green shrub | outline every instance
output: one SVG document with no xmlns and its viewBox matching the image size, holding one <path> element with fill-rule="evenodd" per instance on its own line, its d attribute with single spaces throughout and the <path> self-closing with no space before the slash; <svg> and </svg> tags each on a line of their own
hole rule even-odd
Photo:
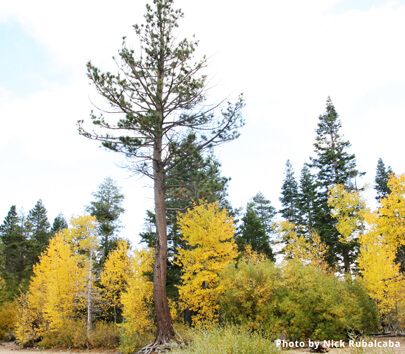
<svg viewBox="0 0 405 354">
<path fill-rule="evenodd" d="M 225 327 L 218 327 L 209 331 L 205 330 L 190 330 L 190 336 L 192 341 L 188 348 L 181 351 L 176 351 L 179 353 L 223 354 L 230 353 L 253 353 L 257 354 L 266 353 L 278 353 L 279 351 L 271 340 L 262 336 L 258 333 L 250 333 L 237 326 L 227 326 Z"/>
<path fill-rule="evenodd" d="M 288 340 L 303 340 L 310 338 L 318 340 L 329 339 L 344 339 L 349 330 L 354 329 L 367 332 L 375 330 L 377 322 L 377 312 L 374 304 L 367 295 L 360 281 L 342 280 L 317 268 L 294 261 L 289 261 L 280 269 L 270 262 L 266 260 L 250 262 L 243 259 L 236 265 L 229 265 L 222 273 L 222 284 L 226 289 L 220 301 L 220 308 L 221 316 L 225 321 L 241 325 L 251 331 L 261 331 L 274 339 L 278 338 L 284 329 L 287 333 Z"/>
<path fill-rule="evenodd" d="M 226 290 L 220 300 L 220 313 L 222 320 L 244 326 L 248 330 L 258 331 L 259 327 L 269 335 L 274 334 L 276 337 L 282 329 L 279 330 L 274 320 L 274 315 L 277 311 L 281 274 L 281 270 L 275 267 L 274 263 L 268 260 L 263 260 L 256 262 L 246 261 L 243 259 L 238 262 L 237 266 L 232 264 L 226 267 L 221 275 L 221 284 Z"/>
</svg>

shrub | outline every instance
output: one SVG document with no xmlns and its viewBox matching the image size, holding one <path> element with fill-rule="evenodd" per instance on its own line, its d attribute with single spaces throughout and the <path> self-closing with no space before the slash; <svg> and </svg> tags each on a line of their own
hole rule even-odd
<svg viewBox="0 0 405 354">
<path fill-rule="evenodd" d="M 16 305 L 14 302 L 3 302 L 0 306 L 0 341 L 7 338 L 12 339 L 14 335 L 13 335 L 16 319 L 17 310 Z"/>
<path fill-rule="evenodd" d="M 79 321 L 71 319 L 66 319 L 61 327 L 56 331 L 47 331 L 42 334 L 41 341 L 39 342 L 39 346 L 47 348 L 55 347 L 72 348 L 87 348 L 89 345 L 87 337 L 86 329 L 86 325 L 85 321 Z"/>
<path fill-rule="evenodd" d="M 90 341 L 89 343 L 92 348 L 103 348 L 114 349 L 118 347 L 120 340 L 119 330 L 117 325 L 112 322 L 109 323 L 104 321 L 100 321 L 95 323 L 93 328 L 90 334 Z"/>
<path fill-rule="evenodd" d="M 228 265 L 221 274 L 221 287 L 227 289 L 220 300 L 220 311 L 222 319 L 244 326 L 248 330 L 256 330 L 260 327 L 269 334 L 275 330 L 273 318 L 276 311 L 278 292 L 280 286 L 281 270 L 275 267 L 273 262 L 265 259 L 259 260 L 248 261 L 243 257 L 236 266 L 233 264 Z"/>
<path fill-rule="evenodd" d="M 193 353 L 200 353 L 204 354 L 208 353 L 212 354 L 235 353 L 254 353 L 258 354 L 265 353 L 278 353 L 279 351 L 270 339 L 262 336 L 258 333 L 250 333 L 237 326 L 226 326 L 208 330 L 194 330 L 190 331 L 190 336 L 192 341 L 189 347 L 185 350 L 180 352 Z"/>
<path fill-rule="evenodd" d="M 349 330 L 354 329 L 367 332 L 375 330 L 377 322 L 377 313 L 375 305 L 367 295 L 361 281 L 340 280 L 333 275 L 312 266 L 295 261 L 288 261 L 280 270 L 268 260 L 252 261 L 241 259 L 236 266 L 230 265 L 222 272 L 221 283 L 227 288 L 220 301 L 222 318 L 227 321 L 242 325 L 249 330 L 265 333 L 274 339 L 280 336 L 282 331 L 286 329 L 288 340 L 304 340 L 309 337 L 315 339 L 344 339 Z"/>
</svg>

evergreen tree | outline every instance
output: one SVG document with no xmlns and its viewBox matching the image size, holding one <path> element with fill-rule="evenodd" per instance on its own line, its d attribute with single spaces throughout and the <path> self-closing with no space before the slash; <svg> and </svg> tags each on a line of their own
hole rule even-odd
<svg viewBox="0 0 405 354">
<path fill-rule="evenodd" d="M 242 224 L 240 230 L 236 240 L 240 252 L 244 251 L 247 245 L 250 245 L 253 250 L 259 253 L 265 254 L 269 259 L 274 260 L 274 255 L 270 246 L 270 242 L 268 234 L 266 234 L 266 226 L 265 222 L 261 219 L 260 215 L 255 210 L 257 206 L 254 201 L 247 204 L 246 212 L 242 219 Z"/>
<path fill-rule="evenodd" d="M 294 171 L 289 159 L 286 163 L 285 174 L 285 178 L 283 182 L 281 192 L 282 196 L 280 198 L 283 208 L 279 211 L 283 217 L 288 221 L 297 225 L 297 227 L 300 223 L 298 212 L 298 184 L 295 178 Z"/>
<path fill-rule="evenodd" d="M 300 218 L 305 233 L 308 237 L 310 235 L 310 231 L 315 228 L 316 222 L 316 218 L 318 205 L 317 201 L 316 184 L 315 176 L 312 175 L 309 166 L 305 163 L 301 172 L 299 189 L 298 196 L 298 206 Z"/>
<path fill-rule="evenodd" d="M 29 211 L 27 218 L 25 222 L 25 227 L 31 247 L 31 259 L 30 261 L 32 265 L 37 262 L 41 253 L 45 250 L 48 245 L 51 234 L 50 229 L 50 225 L 47 216 L 47 211 L 43 204 L 41 199 L 37 201 L 37 202 L 33 209 Z"/>
<path fill-rule="evenodd" d="M 271 204 L 270 200 L 267 200 L 262 192 L 258 192 L 253 198 L 253 208 L 256 213 L 260 219 L 262 224 L 264 225 L 267 237 L 270 238 L 271 234 L 273 231 L 273 219 L 277 213 L 275 208 Z"/>
<path fill-rule="evenodd" d="M 391 192 L 388 186 L 388 183 L 389 175 L 393 173 L 391 166 L 388 166 L 388 168 L 385 168 L 385 164 L 381 158 L 379 158 L 377 165 L 375 181 L 375 187 L 374 187 L 377 193 L 376 199 L 378 201 L 382 198 L 386 197 Z"/>
<path fill-rule="evenodd" d="M 336 221 L 330 216 L 330 208 L 328 205 L 328 190 L 336 184 L 341 184 L 349 190 L 355 190 L 357 186 L 356 178 L 365 174 L 359 172 L 356 167 L 356 159 L 354 154 L 350 154 L 346 151 L 351 145 L 349 141 L 344 140 L 340 133 L 341 121 L 329 96 L 326 103 L 326 112 L 319 117 L 316 140 L 314 144 L 316 157 L 311 159 L 312 162 L 310 166 L 316 170 L 317 197 L 318 201 L 319 209 L 315 218 L 316 226 L 316 231 L 320 234 L 322 241 L 329 245 L 328 262 L 332 265 L 336 266 L 340 260 L 343 261 L 345 272 L 349 273 L 358 251 L 358 245 L 356 242 L 346 243 L 339 242 L 339 234 L 335 227 Z"/>
<path fill-rule="evenodd" d="M 343 136 L 340 135 L 341 121 L 329 96 L 326 103 L 326 113 L 319 117 L 318 127 L 316 131 L 317 135 L 314 145 L 317 158 L 311 158 L 312 163 L 311 166 L 317 170 L 317 179 L 318 189 L 326 195 L 330 187 L 337 184 L 342 184 L 347 188 L 356 189 L 356 178 L 364 174 L 358 171 L 356 165 L 356 158 L 354 154 L 348 154 L 347 149 L 351 147 L 350 142 L 343 140 Z"/>
<path fill-rule="evenodd" d="M 121 226 L 120 223 L 120 217 L 124 210 L 122 207 L 124 196 L 114 180 L 107 176 L 99 187 L 97 192 L 92 193 L 95 200 L 89 203 L 91 205 L 86 207 L 86 211 L 90 213 L 91 216 L 96 216 L 98 223 L 98 233 L 101 238 L 100 247 L 102 253 L 100 261 L 100 265 L 104 264 L 104 263 L 107 258 L 109 253 L 116 247 L 118 239 L 117 237 L 117 233 Z"/>
<path fill-rule="evenodd" d="M 20 285 L 26 286 L 31 273 L 27 258 L 28 242 L 24 234 L 21 219 L 16 210 L 16 206 L 12 205 L 0 228 L 0 236 L 3 265 L 0 269 L 2 272 L 2 276 L 5 281 L 10 297 L 16 294 Z"/>
<path fill-rule="evenodd" d="M 55 218 L 51 230 L 52 234 L 56 234 L 58 232 L 68 228 L 68 224 L 63 214 L 61 213 L 59 213 Z"/>
<path fill-rule="evenodd" d="M 168 171 L 174 168 L 178 158 L 186 158 L 195 151 L 207 149 L 239 137 L 238 128 L 242 126 L 241 111 L 244 104 L 241 97 L 235 105 L 229 104 L 223 111 L 216 111 L 217 106 L 204 106 L 206 76 L 200 74 L 206 63 L 206 59 L 195 63 L 194 56 L 197 42 L 185 40 L 178 41 L 176 33 L 179 19 L 183 16 L 182 11 L 173 9 L 173 0 L 153 0 L 153 4 L 148 6 L 145 16 L 146 24 L 134 26 L 135 32 L 140 41 L 140 53 L 135 54 L 134 50 L 127 47 L 124 39 L 117 63 L 119 74 L 115 75 L 109 72 L 104 73 L 88 62 L 88 76 L 101 96 L 107 100 L 110 107 L 107 111 L 115 113 L 107 116 L 91 114 L 92 122 L 100 128 L 97 133 L 83 128 L 82 121 L 79 122 L 79 132 L 86 137 L 100 141 L 105 148 L 124 154 L 129 160 L 130 169 L 153 179 L 157 233 L 154 269 L 154 296 L 157 325 L 157 334 L 154 345 L 168 342 L 173 338 L 174 333 L 166 291 L 167 236 L 166 217 L 166 184 Z"/>
</svg>

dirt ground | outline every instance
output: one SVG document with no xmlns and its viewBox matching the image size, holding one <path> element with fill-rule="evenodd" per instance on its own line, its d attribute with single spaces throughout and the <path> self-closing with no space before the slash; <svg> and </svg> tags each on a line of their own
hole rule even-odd
<svg viewBox="0 0 405 354">
<path fill-rule="evenodd" d="M 40 353 L 49 354 L 53 353 L 54 354 L 62 353 L 67 354 L 65 353 L 96 354 L 113 354 L 118 352 L 116 351 L 109 350 L 102 351 L 104 350 L 70 350 L 66 349 L 62 350 L 55 349 L 47 350 L 43 350 L 32 348 L 22 349 L 13 342 L 2 342 L 0 345 L 0 354 L 23 354 L 25 353 L 30 354 L 35 353 L 39 354 Z"/>
</svg>

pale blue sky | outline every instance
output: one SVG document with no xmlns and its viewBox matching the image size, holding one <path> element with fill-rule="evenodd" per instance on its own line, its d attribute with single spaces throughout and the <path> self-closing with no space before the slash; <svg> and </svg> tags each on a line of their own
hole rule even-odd
<svg viewBox="0 0 405 354">
<path fill-rule="evenodd" d="M 249 199 L 261 190 L 277 208 L 286 160 L 290 158 L 298 178 L 303 164 L 313 155 L 313 145 L 318 118 L 324 111 L 327 96 L 331 97 L 342 120 L 344 136 L 352 143 L 351 152 L 356 153 L 359 170 L 367 172 L 362 182 L 372 184 L 379 156 L 398 173 L 405 173 L 403 132 L 405 116 L 405 51 L 403 47 L 405 28 L 405 1 L 359 0 L 324 0 L 252 1 L 213 0 L 197 1 L 177 0 L 176 4 L 184 10 L 185 17 L 180 24 L 181 37 L 195 34 L 200 41 L 199 53 L 207 54 L 210 59 L 208 72 L 213 87 L 209 93 L 209 100 L 215 101 L 244 92 L 246 99 L 244 114 L 246 121 L 241 138 L 215 151 L 223 166 L 223 175 L 232 177 L 228 195 L 234 207 L 244 207 Z M 121 186 L 126 197 L 123 235 L 135 240 L 142 227 L 146 206 L 151 207 L 153 194 L 146 178 L 132 177 L 127 171 L 117 167 L 123 158 L 99 148 L 97 144 L 77 135 L 76 123 L 77 119 L 87 119 L 91 108 L 90 100 L 99 100 L 86 77 L 86 61 L 90 59 L 104 70 L 115 70 L 111 57 L 117 53 L 124 35 L 132 40 L 132 25 L 141 19 L 146 1 L 119 0 L 115 2 L 81 1 L 19 0 L 0 3 L 0 114 L 4 136 L 0 142 L 0 223 L 13 203 L 27 212 L 42 198 L 51 222 L 60 211 L 67 217 L 84 212 L 84 205 L 90 202 L 92 193 L 106 176 L 111 176 Z"/>
<path fill-rule="evenodd" d="M 57 82 L 64 85 L 67 81 L 67 71 L 58 70 L 53 62 L 55 60 L 49 50 L 28 33 L 16 19 L 11 19 L 0 23 L 1 49 L 0 64 L 0 87 L 11 92 L 14 95 L 22 97 L 40 90 L 46 89 L 48 82 Z"/>
</svg>

